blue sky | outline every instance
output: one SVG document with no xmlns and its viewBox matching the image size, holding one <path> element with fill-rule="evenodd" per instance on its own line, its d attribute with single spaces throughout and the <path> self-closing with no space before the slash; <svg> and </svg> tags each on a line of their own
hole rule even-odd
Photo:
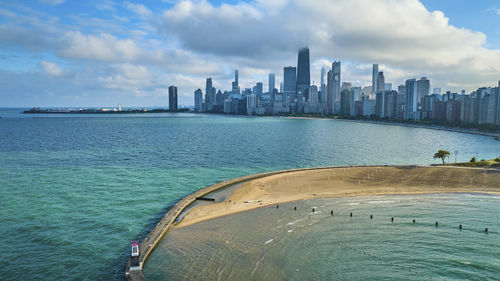
<svg viewBox="0 0 500 281">
<path fill-rule="evenodd" d="M 307 1 L 303 0 L 209 1 L 201 0 L 179 1 L 80 1 L 60 0 L 0 1 L 0 106 L 117 106 L 166 106 L 168 85 L 179 86 L 179 104 L 193 104 L 193 91 L 198 88 L 203 89 L 206 77 L 212 77 L 217 88 L 230 90 L 233 69 L 239 69 L 241 88 L 251 87 L 257 82 L 263 82 L 266 88 L 268 72 L 276 73 L 277 86 L 282 80 L 283 67 L 296 64 L 298 48 L 307 45 L 311 52 L 311 80 L 318 83 L 321 67 L 329 67 L 334 60 L 342 60 L 342 80 L 358 86 L 368 86 L 371 81 L 371 63 L 378 63 L 386 78 L 394 87 L 410 78 L 424 76 L 430 77 L 432 86 L 445 90 L 470 92 L 481 86 L 495 86 L 500 78 L 500 1 L 432 0 L 350 0 L 327 0 Z"/>
</svg>

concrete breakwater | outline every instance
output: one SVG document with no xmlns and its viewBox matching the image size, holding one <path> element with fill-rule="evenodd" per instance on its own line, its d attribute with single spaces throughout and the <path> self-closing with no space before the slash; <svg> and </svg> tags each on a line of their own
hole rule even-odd
<svg viewBox="0 0 500 281">
<path fill-rule="evenodd" d="M 156 225 L 153 229 L 139 245 L 139 250 L 140 254 L 139 259 L 139 266 L 142 271 L 142 269 L 147 259 L 158 243 L 162 239 L 169 229 L 174 223 L 183 210 L 196 201 L 196 198 L 205 196 L 215 191 L 228 186 L 250 180 L 277 174 L 299 171 L 339 168 L 350 168 L 349 167 L 327 167 L 305 168 L 285 170 L 275 171 L 256 174 L 230 179 L 201 189 L 194 192 L 185 197 L 175 204 Z M 131 259 L 129 258 L 126 269 L 126 276 L 127 280 L 143 280 L 143 277 L 139 270 L 131 270 Z"/>
</svg>

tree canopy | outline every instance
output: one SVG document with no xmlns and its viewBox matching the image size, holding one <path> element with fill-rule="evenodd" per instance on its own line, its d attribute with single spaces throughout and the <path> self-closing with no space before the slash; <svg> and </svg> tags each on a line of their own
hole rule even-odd
<svg viewBox="0 0 500 281">
<path fill-rule="evenodd" d="M 450 156 L 450 152 L 445 150 L 439 150 L 438 152 L 434 154 L 433 158 L 436 159 L 438 158 L 442 160 L 443 164 L 445 164 L 445 159 Z"/>
</svg>

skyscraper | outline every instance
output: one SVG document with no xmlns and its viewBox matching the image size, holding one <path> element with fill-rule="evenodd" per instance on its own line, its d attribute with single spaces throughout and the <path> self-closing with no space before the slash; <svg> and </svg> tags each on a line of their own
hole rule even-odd
<svg viewBox="0 0 500 281">
<path fill-rule="evenodd" d="M 416 79 L 408 79 L 405 83 L 405 101 L 404 116 L 404 120 L 418 120 L 417 109 L 418 104 L 417 99 L 418 95 L 417 90 L 417 83 Z"/>
<path fill-rule="evenodd" d="M 296 67 L 288 66 L 289 67 L 284 67 L 284 77 L 283 82 L 284 80 L 283 90 L 284 98 L 285 102 L 288 98 L 290 102 L 294 102 L 296 95 Z"/>
<path fill-rule="evenodd" d="M 333 81 L 334 85 L 333 86 L 333 103 L 332 108 L 335 109 L 335 102 L 341 101 L 340 100 L 341 86 L 341 63 L 340 61 L 336 61 L 332 63 Z M 332 111 L 332 113 L 337 113 L 334 111 Z"/>
<path fill-rule="evenodd" d="M 178 100 L 177 87 L 173 86 L 170 86 L 169 89 L 169 110 L 172 111 L 177 111 L 178 109 Z"/>
<path fill-rule="evenodd" d="M 424 96 L 429 94 L 430 90 L 430 82 L 426 77 L 422 77 L 421 79 L 417 81 L 417 103 L 421 103 L 421 101 Z"/>
<path fill-rule="evenodd" d="M 206 103 L 210 105 L 215 101 L 212 101 L 212 78 L 207 78 L 206 81 L 205 102 Z"/>
<path fill-rule="evenodd" d="M 319 102 L 318 97 L 318 87 L 315 85 L 311 85 L 310 89 L 309 102 L 312 103 L 317 103 Z"/>
<path fill-rule="evenodd" d="M 195 109 L 194 107 L 195 112 L 202 112 L 203 97 L 201 89 L 196 89 L 194 93 L 194 99 Z"/>
<path fill-rule="evenodd" d="M 340 87 L 341 71 L 341 62 L 332 62 L 332 70 L 329 71 L 327 75 L 327 93 L 326 97 L 327 109 L 330 114 L 339 113 L 335 111 L 335 103 L 340 100 L 341 86 Z"/>
<path fill-rule="evenodd" d="M 383 72 L 379 72 L 377 77 L 376 88 L 376 92 L 383 91 L 385 90 L 385 78 Z"/>
<path fill-rule="evenodd" d="M 269 85 L 268 83 L 269 91 L 267 91 L 271 94 L 275 88 L 275 75 L 274 73 L 270 73 L 269 76 Z"/>
<path fill-rule="evenodd" d="M 238 74 L 239 74 L 238 70 L 235 70 L 235 79 L 232 83 L 232 92 L 236 94 L 239 94 L 240 92 L 240 90 L 238 82 Z"/>
<path fill-rule="evenodd" d="M 335 99 L 334 96 L 334 81 L 333 76 L 334 78 L 333 72 L 331 69 L 327 74 L 327 84 L 326 89 L 327 87 L 326 99 L 327 107 L 327 111 L 329 114 L 333 114 L 334 112 Z"/>
<path fill-rule="evenodd" d="M 308 97 L 308 92 L 310 84 L 310 68 L 309 49 L 306 47 L 299 50 L 298 55 L 297 71 L 296 88 L 296 96 L 300 94 L 307 99 Z"/>
<path fill-rule="evenodd" d="M 257 98 L 257 100 L 258 100 L 262 99 L 263 91 L 263 84 L 262 82 L 258 82 L 258 84 L 257 82 L 254 90 L 254 93 Z"/>
<path fill-rule="evenodd" d="M 322 67 L 321 72 L 320 83 L 320 90 L 321 94 L 319 97 L 319 102 L 324 103 L 326 99 L 326 88 L 325 79 L 326 71 L 325 67 Z"/>
<path fill-rule="evenodd" d="M 372 75 L 372 93 L 376 93 L 377 89 L 377 84 L 378 72 L 378 64 L 373 64 Z"/>
</svg>

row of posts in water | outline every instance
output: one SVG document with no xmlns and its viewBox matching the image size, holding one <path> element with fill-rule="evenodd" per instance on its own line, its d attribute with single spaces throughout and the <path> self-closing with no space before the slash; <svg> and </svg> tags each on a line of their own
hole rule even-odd
<svg viewBox="0 0 500 281">
<path fill-rule="evenodd" d="M 462 230 L 462 224 L 461 224 L 458 226 L 459 230 Z M 486 233 L 488 233 L 488 228 L 485 228 L 484 231 Z M 330 213 L 332 217 L 334 214 L 332 209 Z M 394 222 L 394 217 L 391 217 L 391 222 Z M 312 208 L 312 212 L 314 213 L 315 212 L 315 208 Z M 438 223 L 436 220 L 435 225 L 437 227 L 438 227 Z M 353 217 L 353 213 L 351 211 L 350 216 L 351 217 Z M 413 222 L 415 225 L 416 221 L 414 218 L 412 222 Z M 370 219 L 373 219 L 373 215 L 370 215 Z M 294 208 L 295 212 L 297 209 L 296 205 Z M 276 205 L 276 208 L 279 208 L 279 205 Z"/>
</svg>

